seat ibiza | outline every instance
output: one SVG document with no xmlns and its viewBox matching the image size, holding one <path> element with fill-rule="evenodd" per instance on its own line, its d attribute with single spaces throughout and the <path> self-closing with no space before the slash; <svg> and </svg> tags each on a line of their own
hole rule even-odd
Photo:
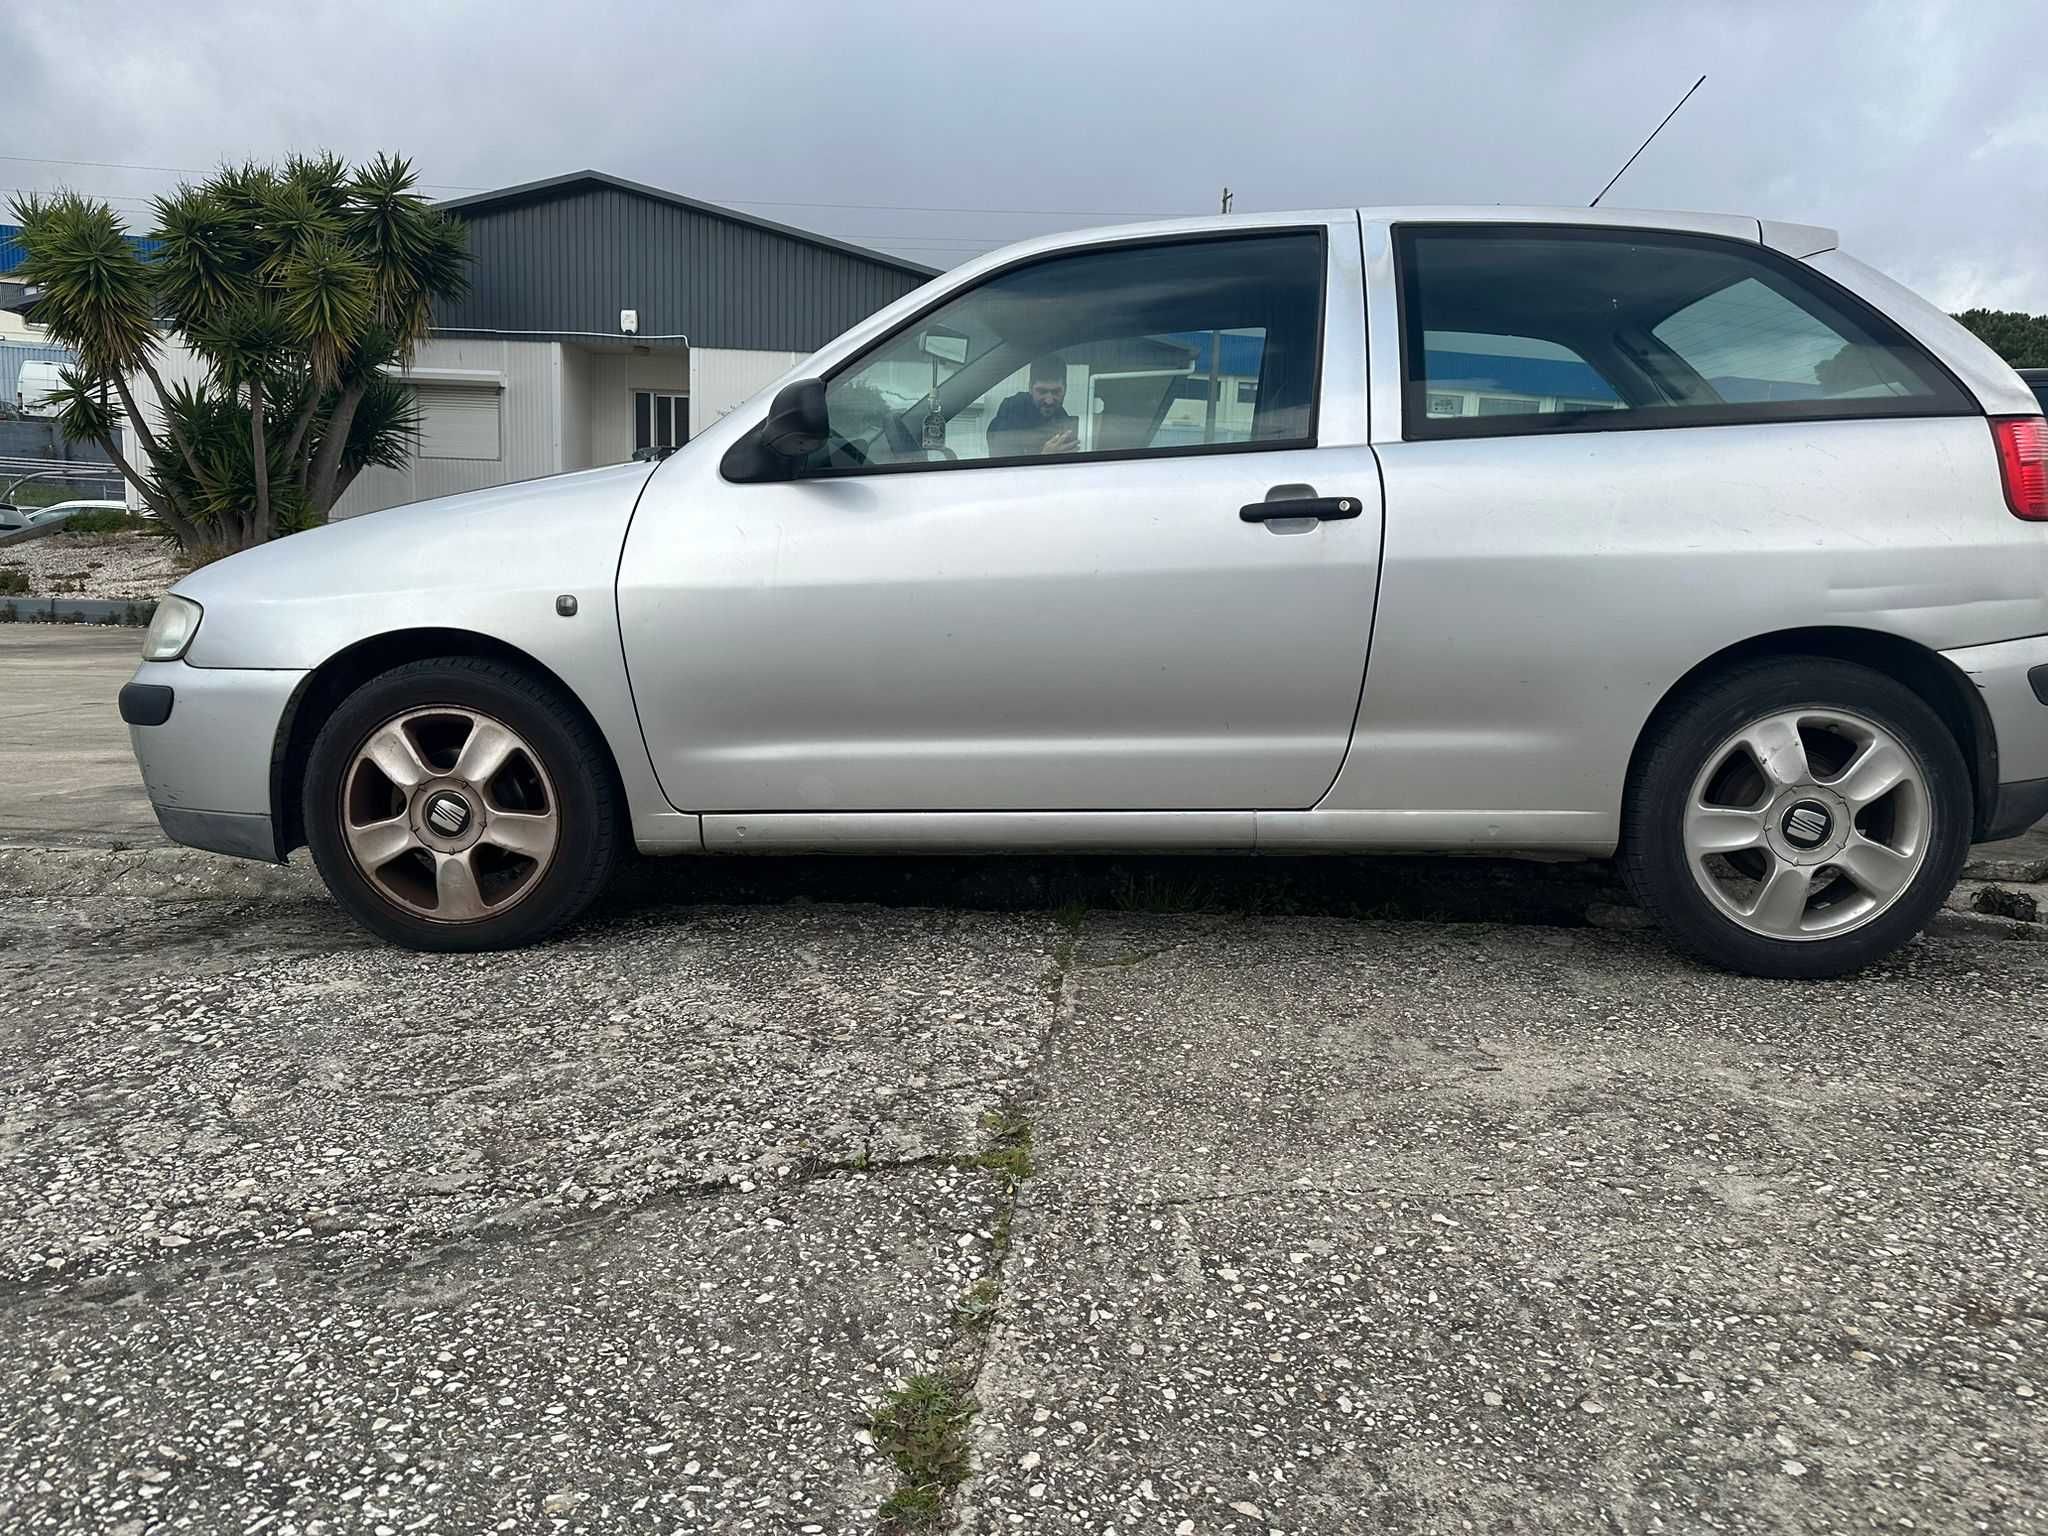
<svg viewBox="0 0 2048 1536">
<path fill-rule="evenodd" d="M 876 314 L 671 457 L 453 497 L 312 530 L 196 571 L 161 604 L 122 706 L 163 829 L 189 845 L 274 861 L 305 845 L 338 902 L 371 930 L 420 949 L 478 949 L 533 941 L 579 912 L 629 843 L 648 854 L 981 850 L 1470 850 L 1616 856 L 1640 899 L 1684 949 L 1728 968 L 1781 977 L 1847 973 L 1907 941 L 1949 893 L 1971 839 L 2012 834 L 2048 812 L 2048 472 L 2040 407 L 2020 377 L 1946 315 L 1839 250 L 1832 231 L 1739 216 L 1546 209 L 1396 208 L 1182 220 L 1031 241 L 976 260 Z"/>
</svg>

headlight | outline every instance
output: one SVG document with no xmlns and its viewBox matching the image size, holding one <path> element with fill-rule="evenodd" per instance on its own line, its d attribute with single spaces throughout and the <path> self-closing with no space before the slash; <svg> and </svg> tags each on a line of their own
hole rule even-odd
<svg viewBox="0 0 2048 1536">
<path fill-rule="evenodd" d="M 172 661 L 184 655 L 198 628 L 204 612 L 199 604 L 183 597 L 168 595 L 160 600 L 151 619 L 143 645 L 143 659 L 150 661 Z"/>
</svg>

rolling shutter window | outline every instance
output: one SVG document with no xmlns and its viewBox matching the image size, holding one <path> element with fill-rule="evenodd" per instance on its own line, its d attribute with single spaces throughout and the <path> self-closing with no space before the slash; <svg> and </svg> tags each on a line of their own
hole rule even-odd
<svg viewBox="0 0 2048 1536">
<path fill-rule="evenodd" d="M 502 457 L 500 391 L 496 386 L 421 382 L 413 386 L 419 411 L 419 456 L 426 459 L 498 460 Z"/>
</svg>

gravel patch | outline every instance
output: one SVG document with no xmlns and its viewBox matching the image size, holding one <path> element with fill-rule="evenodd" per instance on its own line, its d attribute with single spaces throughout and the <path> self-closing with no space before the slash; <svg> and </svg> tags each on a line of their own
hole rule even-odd
<svg viewBox="0 0 2048 1536">
<path fill-rule="evenodd" d="M 175 541 L 151 534 L 70 535 L 60 534 L 0 547 L 0 571 L 15 569 L 26 573 L 31 596 L 69 595 L 88 598 L 122 599 L 159 597 L 184 574 Z"/>
</svg>

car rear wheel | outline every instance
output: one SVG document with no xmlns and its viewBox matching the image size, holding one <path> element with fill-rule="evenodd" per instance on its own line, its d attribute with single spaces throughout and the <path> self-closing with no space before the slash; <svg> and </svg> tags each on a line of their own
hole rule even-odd
<svg viewBox="0 0 2048 1536">
<path fill-rule="evenodd" d="M 482 658 L 442 658 L 403 665 L 362 684 L 336 711 L 314 741 L 304 786 L 303 817 L 314 861 L 334 897 L 365 927 L 408 948 L 448 951 L 496 949 L 535 941 L 577 916 L 604 885 L 616 858 L 619 816 L 605 749 L 587 720 L 552 689 L 518 667 Z"/>
<path fill-rule="evenodd" d="M 1967 851 L 1973 802 L 1961 749 L 1941 719 L 1912 691 L 1869 669 L 1828 658 L 1788 658 L 1740 666 L 1692 693 L 1662 721 L 1630 784 L 1624 815 L 1622 869 L 1635 894 L 1684 948 L 1715 965 L 1761 976 L 1815 978 L 1847 974 L 1888 955 L 1920 930 L 1952 889 Z"/>
</svg>

